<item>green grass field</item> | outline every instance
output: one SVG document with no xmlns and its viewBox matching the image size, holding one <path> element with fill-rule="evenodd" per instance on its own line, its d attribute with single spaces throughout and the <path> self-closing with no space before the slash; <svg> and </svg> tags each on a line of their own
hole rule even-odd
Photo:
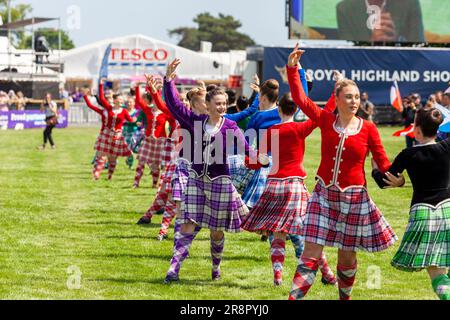
<svg viewBox="0 0 450 320">
<path fill-rule="evenodd" d="M 92 148 L 98 129 L 78 129 L 55 130 L 54 135 L 59 150 L 40 152 L 35 149 L 41 141 L 42 131 L 0 131 L 0 299 L 272 299 L 287 299 L 296 262 L 292 246 L 288 243 L 283 287 L 273 288 L 268 243 L 262 243 L 256 235 L 248 233 L 227 236 L 222 271 L 222 280 L 214 284 L 210 280 L 209 233 L 202 231 L 192 246 L 190 258 L 185 261 L 180 273 L 181 283 L 168 286 L 162 284 L 172 252 L 173 228 L 168 241 L 161 243 L 156 240 L 161 216 L 157 216 L 149 227 L 139 227 L 135 223 L 151 204 L 155 193 L 150 187 L 150 175 L 144 176 L 142 188 L 134 191 L 131 187 L 134 175 L 121 159 L 113 182 L 101 181 L 95 183 L 91 179 Z M 352 299 L 435 299 L 425 272 L 413 274 L 397 271 L 389 265 L 399 243 L 394 248 L 378 254 L 359 253 L 359 269 Z M 370 194 L 401 239 L 406 225 L 412 190 L 409 182 L 404 189 L 390 190 L 379 190 L 370 178 L 369 183 Z M 306 167 L 310 175 L 307 184 L 310 191 L 314 188 L 314 175 L 319 162 L 320 132 L 316 131 L 307 141 Z M 381 133 L 389 156 L 394 157 L 404 146 L 403 139 L 391 137 L 391 133 L 398 128 L 381 128 Z M 307 299 L 337 299 L 337 288 L 325 287 L 318 280 Z M 73 269 L 82 273 L 79 289 L 72 287 Z M 376 270 L 380 272 L 380 286 L 376 289 L 368 283 Z M 336 261 L 336 249 L 326 249 L 330 264 L 334 268 Z"/>
</svg>

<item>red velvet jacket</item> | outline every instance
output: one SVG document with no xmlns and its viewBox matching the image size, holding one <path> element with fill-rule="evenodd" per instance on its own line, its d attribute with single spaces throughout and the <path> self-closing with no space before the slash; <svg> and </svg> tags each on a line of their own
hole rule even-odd
<svg viewBox="0 0 450 320">
<path fill-rule="evenodd" d="M 352 186 L 366 186 L 366 181 L 364 168 L 365 160 L 370 150 L 381 172 L 386 172 L 391 166 L 381 141 L 379 133 L 375 125 L 359 118 L 360 124 L 357 132 L 353 134 L 348 134 L 340 133 L 336 128 L 338 116 L 330 112 L 324 111 L 305 95 L 301 84 L 297 67 L 287 67 L 287 72 L 292 96 L 294 101 L 311 120 L 317 123 L 321 130 L 321 162 L 318 173 L 318 177 L 322 180 L 327 187 L 335 185 L 342 190 Z"/>
<path fill-rule="evenodd" d="M 113 108 L 106 99 L 104 95 L 104 89 L 102 83 L 99 88 L 99 98 L 102 105 L 104 106 L 107 111 L 108 115 L 108 119 L 106 125 L 108 128 L 112 129 L 117 132 L 118 131 L 122 131 L 124 122 L 128 121 L 129 122 L 133 122 L 133 120 L 126 109 L 122 109 L 119 113 L 115 114 L 113 110 Z"/>
<path fill-rule="evenodd" d="M 147 122 L 148 124 L 146 130 L 146 136 L 149 137 L 152 133 L 155 138 L 167 138 L 166 127 L 166 122 L 172 121 L 164 112 L 156 112 L 146 105 L 141 96 L 139 85 L 136 89 L 136 96 L 135 100 L 137 105 L 141 106 L 142 110 L 145 114 L 147 118 Z M 155 99 L 155 104 L 160 111 L 163 111 L 159 107 L 157 101 Z M 173 121 L 174 120 L 172 116 Z"/>
</svg>

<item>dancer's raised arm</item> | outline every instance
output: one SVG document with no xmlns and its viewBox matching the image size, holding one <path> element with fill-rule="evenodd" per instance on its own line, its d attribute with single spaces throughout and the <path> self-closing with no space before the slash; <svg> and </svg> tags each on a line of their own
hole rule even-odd
<svg viewBox="0 0 450 320">
<path fill-rule="evenodd" d="M 104 90 L 104 79 L 102 79 L 100 80 L 99 89 L 99 99 L 102 106 L 109 111 L 113 110 L 112 109 L 112 107 L 109 103 L 105 97 Z"/>
<path fill-rule="evenodd" d="M 176 76 L 176 69 L 181 63 L 181 59 L 176 59 L 170 63 L 167 69 L 166 76 L 164 80 L 164 94 L 166 102 L 167 107 L 176 120 L 180 122 L 184 122 L 188 121 L 189 125 L 193 125 L 194 120 L 202 120 L 203 118 L 195 115 L 191 110 L 189 110 L 179 98 L 178 92 L 175 86 L 174 80 Z"/>
</svg>

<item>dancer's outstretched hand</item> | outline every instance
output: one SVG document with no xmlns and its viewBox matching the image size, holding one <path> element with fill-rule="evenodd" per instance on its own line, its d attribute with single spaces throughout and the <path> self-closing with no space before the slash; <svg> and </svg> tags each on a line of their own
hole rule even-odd
<svg viewBox="0 0 450 320">
<path fill-rule="evenodd" d="M 289 56 L 288 61 L 288 66 L 290 67 L 294 67 L 298 65 L 300 61 L 301 57 L 305 52 L 305 50 L 303 50 L 299 49 L 299 44 L 297 43 L 294 49 Z"/>
<path fill-rule="evenodd" d="M 255 74 L 253 78 L 254 82 L 250 83 L 250 88 L 254 91 L 258 93 L 260 93 L 260 82 L 259 78 L 257 74 Z"/>
<path fill-rule="evenodd" d="M 205 82 L 201 80 L 198 80 L 197 83 L 198 84 L 200 88 L 204 89 L 206 91 L 207 88 Z"/>
<path fill-rule="evenodd" d="M 388 185 L 386 188 L 395 188 L 402 187 L 405 183 L 405 179 L 403 175 L 402 174 L 398 174 L 398 176 L 396 176 L 389 172 L 386 172 L 385 175 L 387 177 L 382 180 Z"/>
<path fill-rule="evenodd" d="M 158 91 L 156 80 L 154 76 L 153 75 L 145 74 L 145 77 L 147 81 L 147 87 L 151 90 L 153 94 L 156 94 Z"/>
<path fill-rule="evenodd" d="M 343 75 L 343 74 L 336 70 L 334 70 L 333 73 L 333 78 L 335 82 L 338 82 L 343 80 L 346 78 Z"/>
<path fill-rule="evenodd" d="M 83 95 L 88 96 L 92 96 L 91 89 L 86 87 L 84 88 L 83 89 Z"/>
<path fill-rule="evenodd" d="M 176 78 L 176 71 L 177 67 L 181 64 L 181 60 L 177 58 L 174 60 L 168 65 L 166 73 L 166 77 L 167 81 L 170 81 Z"/>
</svg>

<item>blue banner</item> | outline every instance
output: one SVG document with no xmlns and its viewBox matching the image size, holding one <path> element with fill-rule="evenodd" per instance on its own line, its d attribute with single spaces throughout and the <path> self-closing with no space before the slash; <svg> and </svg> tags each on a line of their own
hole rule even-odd
<svg viewBox="0 0 450 320">
<path fill-rule="evenodd" d="M 314 101 L 327 101 L 334 87 L 333 76 L 333 70 L 340 70 L 346 77 L 355 81 L 362 92 L 367 91 L 371 102 L 377 105 L 390 105 L 390 89 L 394 81 L 397 80 L 402 97 L 414 92 L 419 93 L 424 101 L 431 94 L 438 90 L 445 90 L 450 80 L 450 50 L 442 50 L 424 49 L 420 50 L 410 49 L 399 49 L 341 48 L 337 49 L 323 48 L 306 48 L 306 53 L 302 56 L 301 63 L 304 69 L 313 75 L 314 86 L 310 96 Z M 292 48 L 264 48 L 264 79 L 274 78 L 280 82 L 281 94 L 288 92 L 289 88 L 285 72 L 285 66 Z"/>
<path fill-rule="evenodd" d="M 112 45 L 113 44 L 109 44 L 105 52 L 104 56 L 102 60 L 102 64 L 100 68 L 99 75 L 99 81 L 104 78 L 105 79 L 109 78 L 108 77 L 108 69 L 109 57 L 111 53 Z"/>
</svg>

